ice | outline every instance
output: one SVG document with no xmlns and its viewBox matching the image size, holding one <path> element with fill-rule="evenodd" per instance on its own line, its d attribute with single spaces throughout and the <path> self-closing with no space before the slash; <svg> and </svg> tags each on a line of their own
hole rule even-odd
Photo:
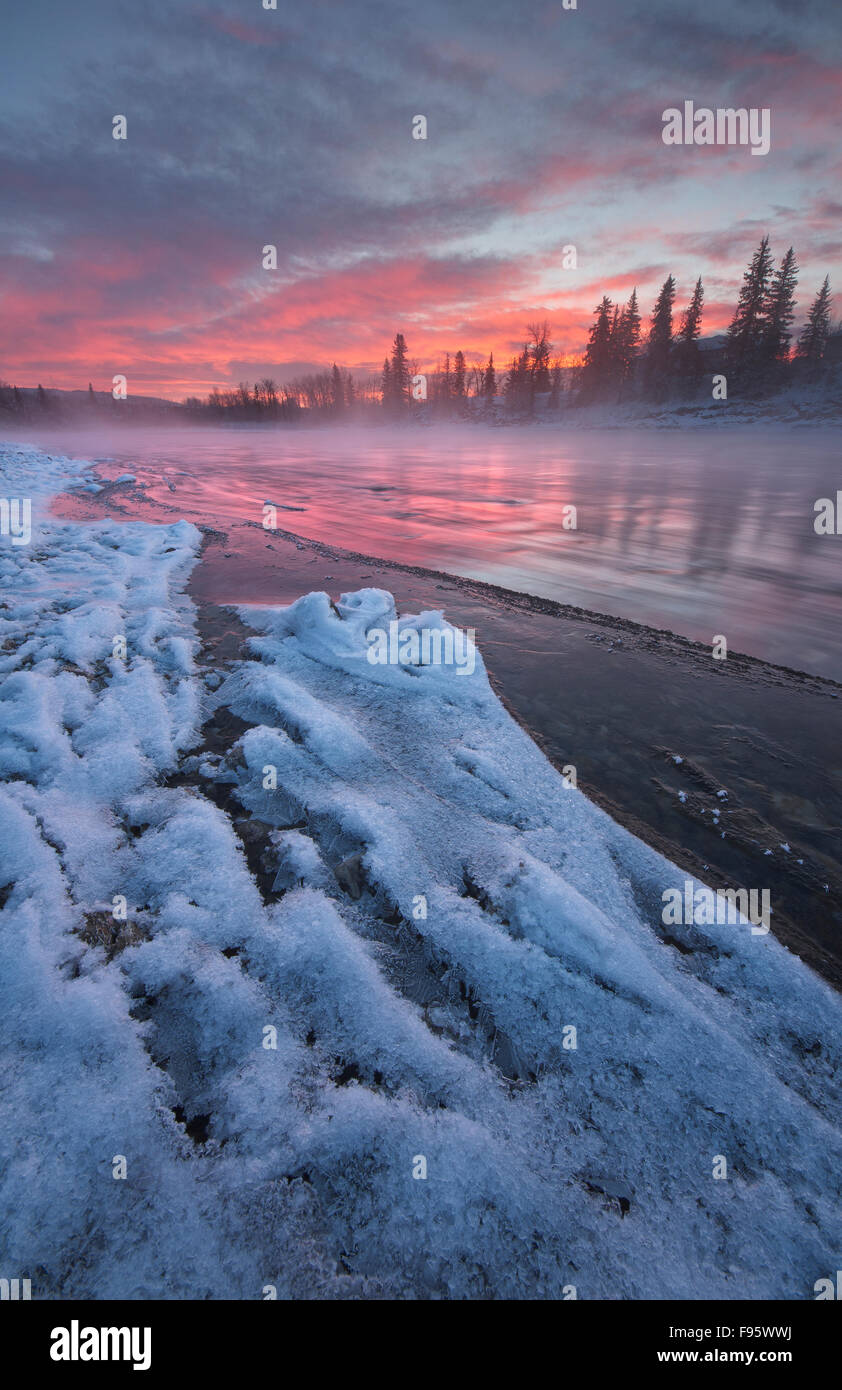
<svg viewBox="0 0 842 1390">
<path fill-rule="evenodd" d="M 283 1297 L 557 1298 L 574 1286 L 579 1298 L 804 1298 L 838 1266 L 840 998 L 769 935 L 752 935 L 749 924 L 662 926 L 663 891 L 685 886 L 686 874 L 643 845 L 563 780 L 493 695 L 479 652 L 470 675 L 446 664 L 372 665 L 367 655 L 371 627 L 447 630 L 442 613 L 399 616 L 389 592 L 311 593 L 289 607 L 241 610 L 255 634 L 245 659 L 218 673 L 199 665 L 194 610 L 183 589 L 201 539 L 192 525 L 60 521 L 48 515 L 48 497 L 91 467 L 13 446 L 0 449 L 6 491 L 34 498 L 32 545 L 0 548 L 5 600 L 0 613 L 0 816 L 0 1005 L 4 1042 L 0 1240 L 6 1270 L 33 1279 L 33 1297 L 259 1298 L 268 1283 Z M 222 753 L 203 747 L 204 721 L 234 715 L 247 727 Z M 717 1155 L 727 1158 L 727 1179 L 712 1177 Z"/>
</svg>

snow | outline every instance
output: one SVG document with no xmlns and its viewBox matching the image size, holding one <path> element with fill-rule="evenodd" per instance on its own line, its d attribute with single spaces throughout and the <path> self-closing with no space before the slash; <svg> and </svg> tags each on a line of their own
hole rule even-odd
<svg viewBox="0 0 842 1390">
<path fill-rule="evenodd" d="M 0 815 L 0 1000 L 5 1038 L 0 1236 L 5 1268 L 33 1281 L 33 1297 L 261 1298 L 267 1283 L 282 1297 L 558 1298 L 573 1285 L 579 1298 L 812 1298 L 814 1282 L 838 1267 L 840 998 L 773 939 L 741 925 L 662 927 L 661 900 L 688 876 L 638 841 L 563 780 L 493 695 L 479 651 L 471 675 L 449 666 L 372 665 L 366 657 L 369 628 L 444 626 L 441 613 L 398 617 L 391 594 L 372 588 L 339 597 L 313 592 L 289 607 L 241 611 L 255 633 L 247 659 L 220 673 L 200 667 L 193 608 L 183 589 L 201 538 L 190 524 L 68 523 L 48 516 L 47 498 L 90 468 L 15 445 L 0 448 L 4 491 L 33 497 L 33 544 L 0 549 L 5 606 L 0 611 Z M 202 724 L 230 711 L 249 726 L 223 758 L 203 751 Z M 261 833 L 267 879 L 258 883 L 246 860 L 247 833 Z M 123 946 L 110 952 L 91 931 L 104 916 Z M 727 1157 L 728 1179 L 712 1178 L 715 1156 Z M 126 922 L 110 917 L 114 899 L 126 899 Z M 126 1180 L 112 1177 L 115 1155 L 126 1157 Z M 126 659 L 114 655 L 114 636 L 126 637 Z"/>
</svg>

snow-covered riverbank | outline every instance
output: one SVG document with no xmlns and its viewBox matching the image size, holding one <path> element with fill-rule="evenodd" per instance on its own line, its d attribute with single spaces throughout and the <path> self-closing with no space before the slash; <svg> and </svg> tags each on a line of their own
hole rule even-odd
<svg viewBox="0 0 842 1390">
<path fill-rule="evenodd" d="M 566 784 L 492 694 L 480 657 L 470 676 L 448 667 L 378 667 L 367 662 L 365 633 L 396 618 L 388 593 L 310 594 L 288 609 L 242 610 L 257 635 L 249 659 L 221 673 L 203 666 L 191 604 L 182 591 L 201 539 L 194 526 L 50 520 L 43 500 L 80 468 L 15 444 L 2 452 L 3 495 L 33 497 L 32 543 L 2 542 L 0 869 L 0 1010 L 6 1054 L 0 1128 L 4 1156 L 0 1224 L 5 1276 L 31 1277 L 34 1297 L 242 1297 L 438 1297 L 769 1297 L 805 1298 L 839 1266 L 839 998 L 775 941 L 742 925 L 663 927 L 662 894 L 685 877 Z"/>
</svg>

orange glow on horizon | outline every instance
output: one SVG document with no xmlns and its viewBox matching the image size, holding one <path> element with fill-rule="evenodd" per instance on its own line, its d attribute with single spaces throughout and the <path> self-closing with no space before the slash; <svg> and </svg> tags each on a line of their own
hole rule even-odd
<svg viewBox="0 0 842 1390">
<path fill-rule="evenodd" d="M 461 348 L 468 366 L 485 365 L 491 351 L 499 379 L 523 349 L 529 322 L 548 320 L 553 344 L 551 358 L 570 368 L 581 363 L 595 306 L 604 292 L 624 304 L 640 274 L 615 275 L 577 285 L 573 292 L 552 258 L 524 267 L 515 261 L 452 263 L 405 258 L 313 274 L 261 295 L 222 254 L 211 285 L 194 283 L 180 289 L 184 303 L 160 293 L 150 300 L 145 285 L 158 279 L 167 260 L 159 244 L 104 259 L 97 244 L 74 244 L 65 250 L 62 259 L 37 268 L 27 280 L 19 274 L 3 301 L 4 324 L 13 350 L 2 366 L 3 379 L 14 385 L 69 390 L 110 390 L 115 373 L 127 376 L 129 393 L 178 401 L 271 376 L 280 386 L 308 372 L 329 370 L 334 360 L 363 386 L 380 374 L 396 331 L 404 332 L 412 365 L 428 374 Z M 719 332 L 731 318 L 732 303 L 707 303 L 703 333 Z M 645 332 L 651 285 L 639 291 Z M 534 279 L 555 279 L 555 288 L 536 293 Z M 216 307 L 209 315 L 206 294 Z M 557 303 L 564 285 L 565 305 Z M 125 296 L 113 293 L 125 284 Z"/>
</svg>

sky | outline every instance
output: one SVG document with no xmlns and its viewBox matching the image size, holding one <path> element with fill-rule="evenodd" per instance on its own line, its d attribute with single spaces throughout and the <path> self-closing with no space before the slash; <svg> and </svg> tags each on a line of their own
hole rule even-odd
<svg viewBox="0 0 842 1390">
<path fill-rule="evenodd" d="M 269 375 L 279 382 L 338 362 L 363 380 L 377 371 L 398 329 L 420 371 L 461 347 L 471 364 L 491 352 L 503 368 L 525 340 L 527 323 L 546 318 L 563 361 L 580 351 L 601 294 L 623 301 L 637 284 L 645 316 L 665 275 L 676 275 L 680 311 L 701 273 L 706 291 L 705 333 L 726 327 L 746 263 L 764 232 L 777 259 L 794 244 L 800 267 L 798 322 L 826 273 L 839 294 L 833 309 L 842 316 L 842 11 L 837 0 L 652 0 L 578 0 L 574 11 L 558 0 L 278 0 L 274 10 L 255 0 L 31 0 L 5 9 L 0 50 L 0 379 L 25 386 L 109 388 L 116 372 L 127 376 L 129 392 L 180 399 Z M 662 113 L 687 101 L 698 106 L 770 108 L 771 150 L 755 157 L 746 146 L 665 146 Z M 427 118 L 427 140 L 412 139 L 416 115 Z M 277 270 L 262 267 L 266 245 L 277 246 Z M 112 137 L 114 116 L 126 117 L 127 139 Z M 563 267 L 565 246 L 576 247 L 576 269 Z"/>
</svg>

